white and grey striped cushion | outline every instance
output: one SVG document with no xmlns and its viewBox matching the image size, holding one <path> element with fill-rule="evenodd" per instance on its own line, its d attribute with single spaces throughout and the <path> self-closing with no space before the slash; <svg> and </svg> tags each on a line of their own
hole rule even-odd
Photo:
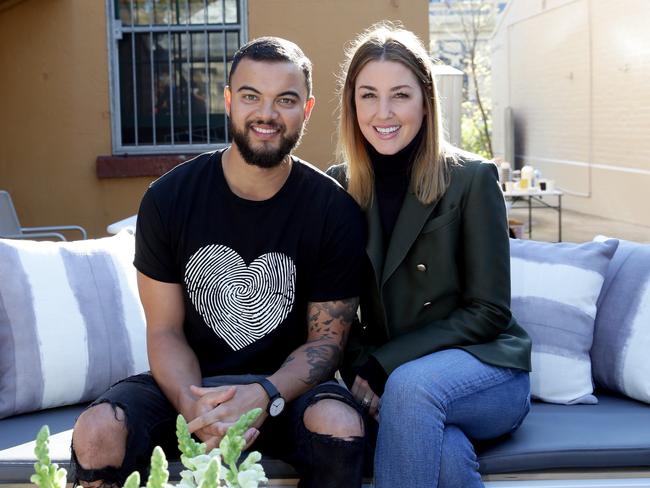
<svg viewBox="0 0 650 488">
<path fill-rule="evenodd" d="M 94 399 L 114 382 L 131 374 L 148 370 L 144 316 L 137 292 L 136 273 L 132 263 L 134 252 L 134 236 L 126 231 L 109 238 L 61 243 L 0 239 L 0 418 L 31 411 Z"/>
<path fill-rule="evenodd" d="M 531 336 L 533 345 L 532 354 L 531 392 L 533 397 L 544 401 L 563 404 L 584 403 L 598 403 L 594 395 L 589 352 L 592 346 L 597 302 L 609 263 L 618 245 L 617 239 L 600 243 L 592 242 L 583 244 L 551 243 L 511 239 L 511 252 L 512 313 Z"/>
<path fill-rule="evenodd" d="M 650 403 L 650 361 L 648 357 L 650 350 L 650 245 L 621 240 L 608 270 L 598 304 L 598 312 L 595 323 L 594 342 L 591 352 L 591 356 L 596 384 L 644 402 Z M 601 241 L 608 238 L 599 236 L 593 240 Z"/>
</svg>

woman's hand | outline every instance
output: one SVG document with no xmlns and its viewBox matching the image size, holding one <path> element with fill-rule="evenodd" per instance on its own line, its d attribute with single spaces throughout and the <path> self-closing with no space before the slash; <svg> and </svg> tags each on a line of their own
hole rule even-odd
<svg viewBox="0 0 650 488">
<path fill-rule="evenodd" d="M 378 421 L 379 419 L 379 398 L 370 387 L 367 381 L 357 375 L 355 378 L 354 383 L 352 387 L 351 392 L 356 401 L 364 407 L 373 418 Z"/>
</svg>

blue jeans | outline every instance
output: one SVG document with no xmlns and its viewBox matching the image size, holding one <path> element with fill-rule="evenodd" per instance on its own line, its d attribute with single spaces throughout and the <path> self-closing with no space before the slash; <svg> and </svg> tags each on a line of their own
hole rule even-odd
<svg viewBox="0 0 650 488">
<path fill-rule="evenodd" d="M 477 459 L 471 440 L 488 440 L 511 432 L 519 427 L 530 408 L 530 393 L 529 374 L 521 370 L 490 366 L 461 349 L 451 349 L 434 353 L 402 365 L 390 375 L 380 404 L 379 427 L 374 464 L 375 488 L 394 488 L 399 486 L 417 488 L 433 487 L 470 488 L 483 486 L 479 472 Z"/>
</svg>

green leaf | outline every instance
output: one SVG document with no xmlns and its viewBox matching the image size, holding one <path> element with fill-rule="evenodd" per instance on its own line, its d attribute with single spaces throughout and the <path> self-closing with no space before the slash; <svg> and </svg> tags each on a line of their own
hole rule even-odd
<svg viewBox="0 0 650 488">
<path fill-rule="evenodd" d="M 257 469 L 242 470 L 238 475 L 237 481 L 240 488 L 257 488 L 260 482 L 266 483 L 268 480 L 265 475 L 260 465 L 255 465 Z"/>
<path fill-rule="evenodd" d="M 219 478 L 221 466 L 219 458 L 214 458 L 209 461 L 208 467 L 204 474 L 203 479 L 201 483 L 200 488 L 217 488 L 219 485 Z"/>
<path fill-rule="evenodd" d="M 255 408 L 246 413 L 242 415 L 236 423 L 227 430 L 227 435 L 232 436 L 242 436 L 255 421 L 259 416 L 262 412 L 262 408 Z"/>
<path fill-rule="evenodd" d="M 124 486 L 124 488 L 139 488 L 140 486 L 140 475 L 138 471 L 134 471 L 126 480 Z"/>
<path fill-rule="evenodd" d="M 49 465 L 51 461 L 49 457 L 49 428 L 47 425 L 43 425 L 39 431 L 37 435 L 35 448 L 34 452 L 38 460 L 38 462 L 44 465 Z"/>
<path fill-rule="evenodd" d="M 231 466 L 235 464 L 239 457 L 245 445 L 245 441 L 242 436 L 232 435 L 226 435 L 222 440 L 220 444 L 220 449 L 225 463 Z"/>
<path fill-rule="evenodd" d="M 242 415 L 236 423 L 230 427 L 219 445 L 224 461 L 228 466 L 228 470 L 226 474 L 226 480 L 233 486 L 239 486 L 237 478 L 239 472 L 236 464 L 246 443 L 243 435 L 259 416 L 262 412 L 261 408 L 256 408 Z"/>
<path fill-rule="evenodd" d="M 245 460 L 240 464 L 239 469 L 241 471 L 249 470 L 252 466 L 260 461 L 262 456 L 258 451 L 254 451 L 249 453 Z"/>
<path fill-rule="evenodd" d="M 163 488 L 169 478 L 168 465 L 164 452 L 159 446 L 156 446 L 152 452 L 150 474 L 145 488 Z"/>
<path fill-rule="evenodd" d="M 49 429 L 46 424 L 38 431 L 34 452 L 37 458 L 37 462 L 34 465 L 35 474 L 30 477 L 30 481 L 41 488 L 65 488 L 67 480 L 67 472 L 64 468 L 59 468 L 57 463 L 52 463 L 49 454 Z"/>
<path fill-rule="evenodd" d="M 179 449 L 181 453 L 181 461 L 184 466 L 188 468 L 192 468 L 188 464 L 188 460 L 202 454 L 205 454 L 206 450 L 206 445 L 203 443 L 196 442 L 191 436 L 188 429 L 186 421 L 183 416 L 179 414 L 177 418 L 176 427 L 176 431 Z"/>
</svg>

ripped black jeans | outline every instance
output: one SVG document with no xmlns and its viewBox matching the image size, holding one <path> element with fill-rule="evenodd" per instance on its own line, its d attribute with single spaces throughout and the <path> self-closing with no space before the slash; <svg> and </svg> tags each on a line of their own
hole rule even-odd
<svg viewBox="0 0 650 488">
<path fill-rule="evenodd" d="M 313 388 L 287 405 L 284 411 L 277 417 L 268 417 L 260 429 L 260 435 L 251 448 L 265 455 L 280 459 L 294 466 L 300 477 L 299 488 L 357 488 L 361 486 L 362 480 L 364 449 L 364 438 L 345 440 L 310 432 L 303 423 L 303 414 L 309 406 L 322 399 L 337 399 L 349 405 L 362 415 L 362 410 L 355 402 L 348 390 L 334 381 L 328 381 Z M 90 406 L 105 403 L 120 407 L 125 413 L 128 432 L 125 458 L 120 468 L 84 469 L 79 463 L 72 446 L 72 465 L 75 482 L 102 480 L 107 484 L 123 485 L 126 478 L 132 471 L 139 470 L 142 479 L 146 480 L 152 449 L 157 445 L 162 447 L 168 459 L 179 459 L 175 429 L 177 412 L 164 395 L 150 374 L 145 373 L 130 377 L 115 384 Z M 202 385 L 209 387 L 233 384 L 251 384 L 259 377 L 252 375 L 205 377 Z"/>
</svg>

